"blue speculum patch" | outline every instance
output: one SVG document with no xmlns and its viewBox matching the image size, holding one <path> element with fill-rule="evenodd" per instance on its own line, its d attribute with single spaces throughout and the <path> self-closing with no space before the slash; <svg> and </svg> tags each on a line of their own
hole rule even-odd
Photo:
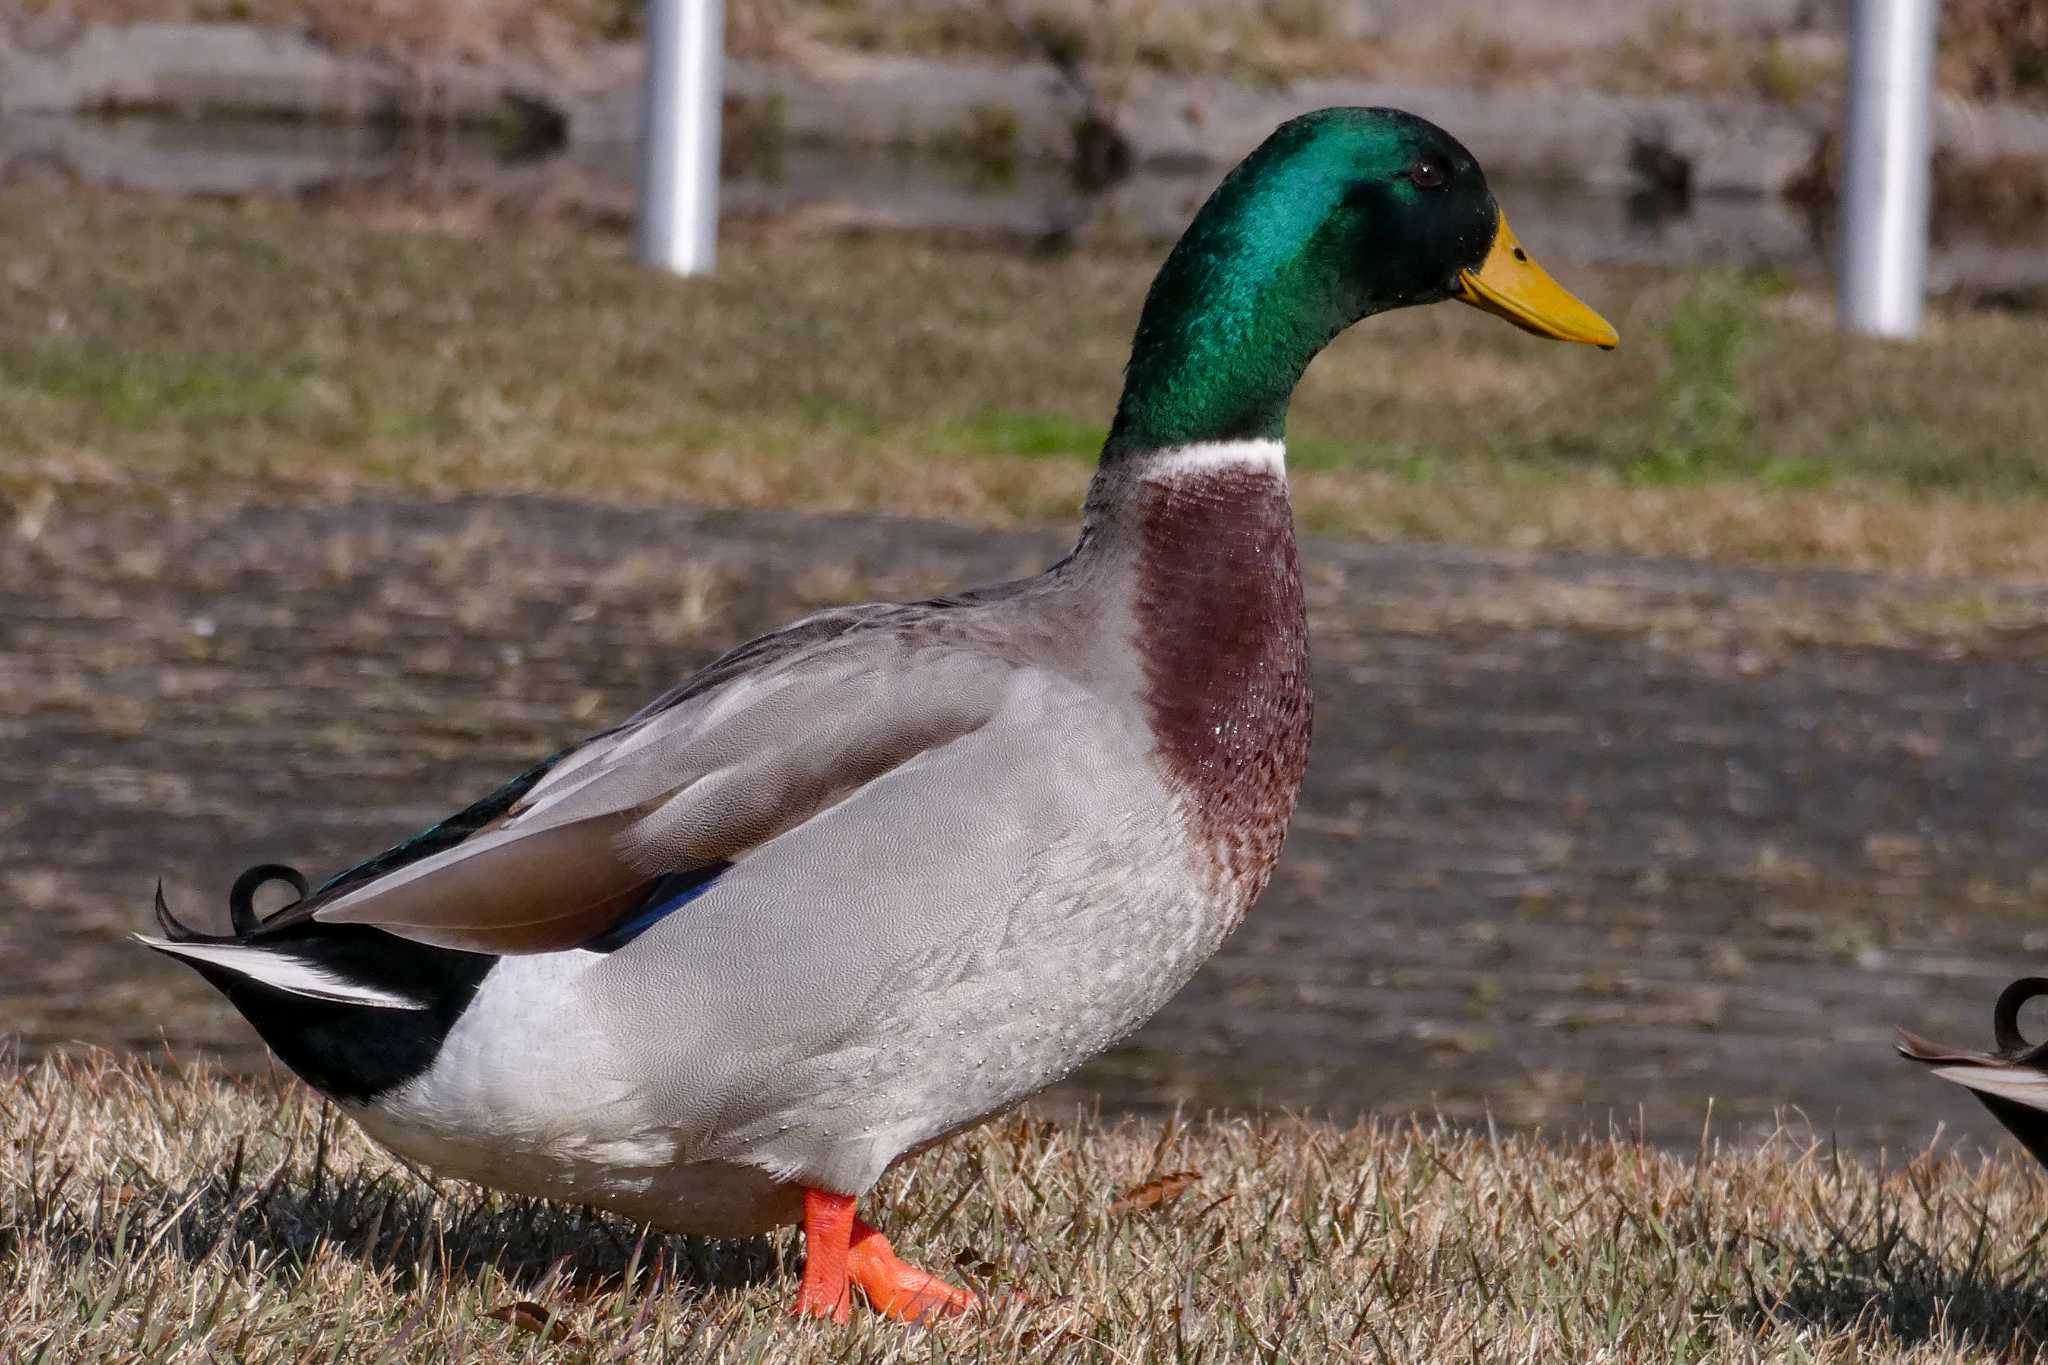
<svg viewBox="0 0 2048 1365">
<path fill-rule="evenodd" d="M 719 861 L 702 867 L 667 875 L 656 882 L 638 908 L 616 924 L 582 946 L 590 951 L 610 953 L 630 942 L 665 916 L 686 905 L 709 889 L 733 865 L 727 861 Z"/>
</svg>

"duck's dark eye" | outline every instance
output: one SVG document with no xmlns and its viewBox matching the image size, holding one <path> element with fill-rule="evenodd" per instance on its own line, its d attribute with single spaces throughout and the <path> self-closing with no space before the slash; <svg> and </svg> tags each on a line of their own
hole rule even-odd
<svg viewBox="0 0 2048 1365">
<path fill-rule="evenodd" d="M 1443 187 L 1447 177 L 1446 168 L 1442 162 L 1432 157 L 1425 156 L 1417 159 L 1407 170 L 1407 177 L 1419 188 L 1431 190 Z"/>
</svg>

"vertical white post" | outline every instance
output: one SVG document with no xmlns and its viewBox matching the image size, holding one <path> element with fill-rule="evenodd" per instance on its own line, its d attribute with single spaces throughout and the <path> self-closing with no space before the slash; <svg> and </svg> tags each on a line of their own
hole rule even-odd
<svg viewBox="0 0 2048 1365">
<path fill-rule="evenodd" d="M 643 263 L 680 274 L 706 273 L 713 267 L 716 245 L 723 49 L 723 0 L 649 0 L 642 99 L 638 252 Z"/>
<path fill-rule="evenodd" d="M 1840 201 L 1842 238 L 1838 310 L 1843 327 L 1863 333 L 1896 338 L 1914 337 L 1921 326 L 1928 256 L 1932 96 L 1939 0 L 1856 0 L 1853 11 L 1844 174 Z"/>
</svg>

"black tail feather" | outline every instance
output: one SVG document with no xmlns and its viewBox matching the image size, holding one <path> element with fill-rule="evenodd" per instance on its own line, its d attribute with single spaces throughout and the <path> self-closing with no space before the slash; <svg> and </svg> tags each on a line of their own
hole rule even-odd
<svg viewBox="0 0 2048 1365">
<path fill-rule="evenodd" d="M 2002 992 L 1994 1007 L 1994 1034 L 1998 1051 L 2005 1059 L 2030 1065 L 2039 1065 L 2048 1061 L 2048 1046 L 2029 1043 L 2018 1027 L 2018 1018 L 2021 1008 L 2035 998 L 2048 994 L 2048 979 L 2028 977 L 2013 982 Z"/>
<path fill-rule="evenodd" d="M 309 891 L 309 882 L 298 870 L 288 865 L 273 863 L 266 863 L 251 867 L 238 876 L 230 891 L 229 904 L 231 926 L 237 938 L 247 938 L 259 932 L 270 917 L 259 916 L 254 907 L 254 893 L 272 881 L 282 881 L 292 886 L 296 894 L 295 904 L 305 898 Z"/>
<path fill-rule="evenodd" d="M 236 879 L 229 893 L 229 913 L 232 932 L 224 935 L 202 933 L 179 920 L 169 909 L 161 880 L 157 883 L 154 900 L 155 919 L 164 937 L 173 943 L 238 943 L 256 935 L 279 916 L 304 900 L 309 890 L 308 880 L 296 869 L 284 864 L 266 863 L 249 868 Z M 285 882 L 294 889 L 297 899 L 267 916 L 259 915 L 254 906 L 254 894 L 268 883 Z"/>
<path fill-rule="evenodd" d="M 168 907 L 161 880 L 156 885 L 154 901 L 154 912 L 157 923 L 165 938 L 173 942 L 199 942 L 214 941 L 216 936 L 201 934 L 178 920 Z"/>
</svg>

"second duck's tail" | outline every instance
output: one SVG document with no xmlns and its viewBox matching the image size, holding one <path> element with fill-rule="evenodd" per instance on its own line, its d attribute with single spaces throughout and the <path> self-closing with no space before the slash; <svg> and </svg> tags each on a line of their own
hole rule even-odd
<svg viewBox="0 0 2048 1365">
<path fill-rule="evenodd" d="M 2036 997 L 2048 995 L 2048 979 L 2028 977 L 2011 983 L 2001 994 L 1994 1008 L 1995 1053 L 1975 1052 L 1947 1048 L 1901 1029 L 1895 1046 L 1900 1055 L 1930 1067 L 1936 1075 L 1968 1088 L 1984 1105 L 2044 1166 L 2048 1166 L 2048 1043 L 2030 1044 L 2018 1028 L 2019 1009 Z"/>
</svg>

